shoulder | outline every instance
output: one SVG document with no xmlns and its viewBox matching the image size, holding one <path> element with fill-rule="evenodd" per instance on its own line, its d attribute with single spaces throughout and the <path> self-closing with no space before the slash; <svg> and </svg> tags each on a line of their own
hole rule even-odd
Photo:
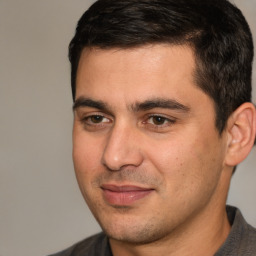
<svg viewBox="0 0 256 256">
<path fill-rule="evenodd" d="M 95 255 L 104 256 L 111 256 L 110 248 L 109 245 L 108 240 L 105 234 L 103 233 L 99 233 L 83 240 L 64 250 L 55 254 L 49 255 L 50 256 L 91 256 Z"/>
<path fill-rule="evenodd" d="M 256 229 L 247 223 L 243 217 L 239 209 L 232 207 L 228 206 L 227 208 L 227 212 L 229 219 L 231 225 L 232 225 L 230 233 L 227 239 L 223 245 L 220 249 L 215 255 L 216 256 L 234 256 L 232 255 L 241 256 L 250 256 L 255 255 L 256 249 Z"/>
<path fill-rule="evenodd" d="M 231 210 L 232 211 L 235 213 L 231 231 L 231 235 L 232 234 L 232 230 L 236 236 L 239 236 L 240 238 L 240 245 L 253 246 L 253 247 L 256 251 L 256 229 L 247 223 L 239 209 L 233 207 L 229 207 Z"/>
<path fill-rule="evenodd" d="M 243 229 L 242 236 L 243 234 L 243 238 L 241 242 L 241 248 L 244 248 L 241 255 L 255 255 L 256 251 L 256 229 L 250 225 L 246 223 L 246 224 Z"/>
</svg>

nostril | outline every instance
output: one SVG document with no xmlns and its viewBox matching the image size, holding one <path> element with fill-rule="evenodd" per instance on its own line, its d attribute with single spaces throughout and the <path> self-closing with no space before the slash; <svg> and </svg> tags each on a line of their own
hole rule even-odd
<svg viewBox="0 0 256 256">
<path fill-rule="evenodd" d="M 127 149 L 123 148 L 122 150 L 118 150 L 114 151 L 109 149 L 105 150 L 102 157 L 102 163 L 108 170 L 113 171 L 118 171 L 127 166 L 131 166 L 135 167 L 140 165 L 143 160 L 140 150 L 136 149 L 133 146 L 131 149 L 125 148 Z"/>
</svg>

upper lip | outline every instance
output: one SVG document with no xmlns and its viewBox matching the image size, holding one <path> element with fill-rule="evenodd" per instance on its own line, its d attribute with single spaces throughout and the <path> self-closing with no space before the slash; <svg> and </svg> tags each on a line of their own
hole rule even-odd
<svg viewBox="0 0 256 256">
<path fill-rule="evenodd" d="M 102 189 L 111 191 L 116 192 L 125 192 L 142 191 L 153 190 L 152 188 L 148 188 L 142 187 L 131 185 L 121 185 L 107 184 L 103 184 L 101 187 Z"/>
</svg>

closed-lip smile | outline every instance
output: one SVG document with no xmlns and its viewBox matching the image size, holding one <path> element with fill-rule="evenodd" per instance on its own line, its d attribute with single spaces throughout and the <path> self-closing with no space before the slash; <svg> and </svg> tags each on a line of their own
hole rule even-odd
<svg viewBox="0 0 256 256">
<path fill-rule="evenodd" d="M 122 185 L 106 184 L 102 184 L 101 188 L 103 192 L 103 196 L 104 200 L 106 200 L 108 204 L 112 205 L 121 206 L 127 206 L 132 204 L 136 201 L 144 198 L 154 191 L 155 190 L 151 188 L 147 188 L 131 185 Z"/>
</svg>

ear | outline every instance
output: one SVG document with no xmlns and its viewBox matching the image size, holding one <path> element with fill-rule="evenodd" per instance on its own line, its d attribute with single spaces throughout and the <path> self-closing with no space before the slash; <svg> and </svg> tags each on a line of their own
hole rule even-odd
<svg viewBox="0 0 256 256">
<path fill-rule="evenodd" d="M 225 160 L 226 165 L 231 166 L 236 166 L 246 158 L 250 152 L 255 141 L 256 125 L 256 111 L 255 107 L 252 103 L 246 102 L 237 108 L 231 115 L 228 120 L 227 126 L 228 140 L 227 151 L 226 155 Z"/>
</svg>

